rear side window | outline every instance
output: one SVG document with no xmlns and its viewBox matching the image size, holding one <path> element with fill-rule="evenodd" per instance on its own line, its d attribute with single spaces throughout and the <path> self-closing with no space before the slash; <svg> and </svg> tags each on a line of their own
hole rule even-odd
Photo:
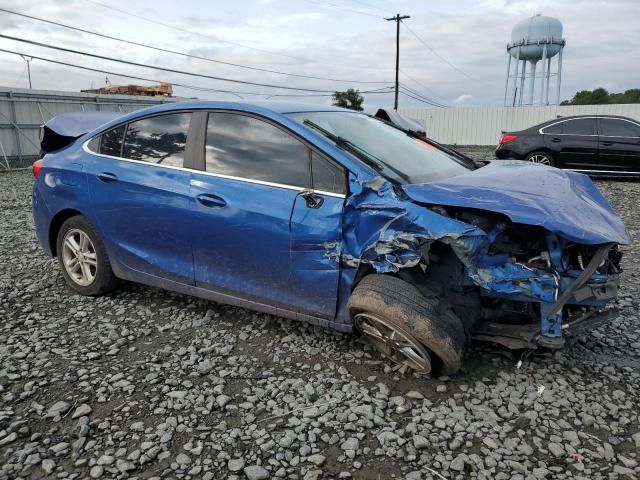
<svg viewBox="0 0 640 480">
<path fill-rule="evenodd" d="M 206 146 L 206 168 L 208 172 L 255 180 L 300 187 L 309 187 L 309 169 L 310 149 L 300 141 L 278 127 L 259 119 L 241 114 L 219 113 L 210 113 L 208 120 Z"/>
<path fill-rule="evenodd" d="M 595 119 L 591 118 L 583 118 L 579 119 L 569 120 L 563 123 L 563 134 L 584 135 L 591 135 L 595 134 Z"/>
<path fill-rule="evenodd" d="M 601 134 L 605 136 L 635 137 L 640 137 L 640 126 L 637 125 L 628 121 L 615 119 L 603 119 L 600 120 L 601 124 Z"/>
<path fill-rule="evenodd" d="M 106 132 L 101 137 L 99 151 L 100 154 L 118 157 L 121 156 L 123 136 L 124 138 L 125 125 L 122 125 Z"/>
<path fill-rule="evenodd" d="M 122 153 L 123 158 L 160 164 L 167 166 L 183 167 L 183 166 L 191 113 L 175 113 L 145 118 L 128 124 L 126 131 Z"/>
<path fill-rule="evenodd" d="M 547 134 L 562 134 L 563 132 L 563 126 L 564 122 L 554 124 L 547 127 L 543 128 L 543 132 Z"/>
<path fill-rule="evenodd" d="M 340 194 L 346 194 L 346 177 L 344 169 L 318 154 L 314 152 L 312 154 L 312 165 L 313 187 L 316 190 Z"/>
</svg>

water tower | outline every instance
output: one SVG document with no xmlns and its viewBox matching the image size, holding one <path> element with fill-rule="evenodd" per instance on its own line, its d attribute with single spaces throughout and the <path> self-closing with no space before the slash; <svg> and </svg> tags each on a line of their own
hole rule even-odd
<svg viewBox="0 0 640 480">
<path fill-rule="evenodd" d="M 511 43 L 507 45 L 507 73 L 505 86 L 504 105 L 522 106 L 523 104 L 534 105 L 549 105 L 550 78 L 555 76 L 556 86 L 555 104 L 559 104 L 562 63 L 562 57 L 565 41 L 562 37 L 562 23 L 555 18 L 538 15 L 518 22 L 512 30 Z M 539 102 L 536 101 L 536 79 L 540 79 L 539 86 Z M 555 56 L 557 60 L 554 73 L 552 69 L 552 60 Z M 541 62 L 541 72 L 537 73 L 537 62 Z"/>
</svg>

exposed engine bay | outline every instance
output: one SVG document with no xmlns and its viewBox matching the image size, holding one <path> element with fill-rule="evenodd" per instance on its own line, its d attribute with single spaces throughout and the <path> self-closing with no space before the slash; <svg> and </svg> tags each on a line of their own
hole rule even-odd
<svg viewBox="0 0 640 480">
<path fill-rule="evenodd" d="M 414 282 L 423 282 L 430 290 L 438 293 L 451 306 L 473 336 L 503 344 L 513 348 L 530 347 L 537 343 L 552 348 L 560 348 L 564 342 L 561 332 L 591 318 L 605 306 L 608 300 L 616 297 L 622 254 L 616 245 L 595 246 L 578 244 L 562 239 L 540 227 L 512 223 L 506 216 L 490 212 L 437 205 L 430 208 L 436 213 L 478 227 L 487 232 L 495 232 L 482 260 L 487 265 L 495 266 L 508 264 L 534 274 L 541 288 L 538 292 L 528 284 L 531 280 L 526 275 L 516 282 L 532 295 L 505 291 L 496 295 L 495 291 L 490 294 L 473 280 L 468 269 L 446 242 L 425 242 L 421 247 L 423 257 L 419 266 L 422 279 L 412 272 Z M 559 292 L 565 293 L 559 303 Z M 477 269 L 482 278 L 482 265 Z"/>
</svg>

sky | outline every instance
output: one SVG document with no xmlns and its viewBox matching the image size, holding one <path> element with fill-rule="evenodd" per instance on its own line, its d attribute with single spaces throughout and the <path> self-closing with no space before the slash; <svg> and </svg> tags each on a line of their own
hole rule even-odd
<svg viewBox="0 0 640 480">
<path fill-rule="evenodd" d="M 270 95 L 303 95 L 296 97 L 272 97 L 286 100 L 331 103 L 329 92 L 355 87 L 364 93 L 365 105 L 392 106 L 395 60 L 395 23 L 383 20 L 397 13 L 412 16 L 400 25 L 400 80 L 405 92 L 451 107 L 502 105 L 507 61 L 506 46 L 515 23 L 538 13 L 560 19 L 567 44 L 564 51 L 561 99 L 571 98 L 576 91 L 604 87 L 613 92 L 640 87 L 640 0 L 444 0 L 246 0 L 233 2 L 217 0 L 183 0 L 179 2 L 104 0 L 0 0 L 0 8 L 7 9 L 107 35 L 221 61 L 301 75 L 329 78 L 334 80 L 301 78 L 247 69 L 147 49 L 55 26 L 0 11 L 0 34 L 155 66 L 238 80 L 320 91 L 296 92 L 279 88 L 238 84 L 122 64 L 0 38 L 0 48 L 117 73 L 236 93 L 206 92 L 175 86 L 175 95 L 212 99 L 263 99 Z M 33 59 L 30 64 L 33 89 L 75 91 L 103 86 L 107 75 L 112 84 L 151 84 L 102 73 L 85 71 Z M 0 52 L 0 86 L 28 88 L 27 63 L 18 55 Z M 399 100 L 400 107 L 430 107 L 402 93 Z"/>
</svg>

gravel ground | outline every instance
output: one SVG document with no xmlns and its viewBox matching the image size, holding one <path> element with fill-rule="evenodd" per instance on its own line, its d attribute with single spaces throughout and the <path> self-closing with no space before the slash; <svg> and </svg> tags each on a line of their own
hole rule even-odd
<svg viewBox="0 0 640 480">
<path fill-rule="evenodd" d="M 638 244 L 626 248 L 620 316 L 610 324 L 572 341 L 567 348 L 554 354 L 539 352 L 522 356 L 490 344 L 473 344 L 462 372 L 451 378 L 411 374 L 388 364 L 357 338 L 270 316 L 137 285 L 125 285 L 112 295 L 94 299 L 74 295 L 66 288 L 55 261 L 44 256 L 34 236 L 30 207 L 30 172 L 0 173 L 0 480 L 18 478 L 250 478 L 466 479 L 640 478 L 640 340 L 638 314 L 640 255 Z M 599 185 L 621 214 L 635 238 L 640 238 L 640 219 L 637 213 L 640 182 L 598 181 Z M 490 155 L 488 149 L 472 149 L 471 154 Z"/>
</svg>

